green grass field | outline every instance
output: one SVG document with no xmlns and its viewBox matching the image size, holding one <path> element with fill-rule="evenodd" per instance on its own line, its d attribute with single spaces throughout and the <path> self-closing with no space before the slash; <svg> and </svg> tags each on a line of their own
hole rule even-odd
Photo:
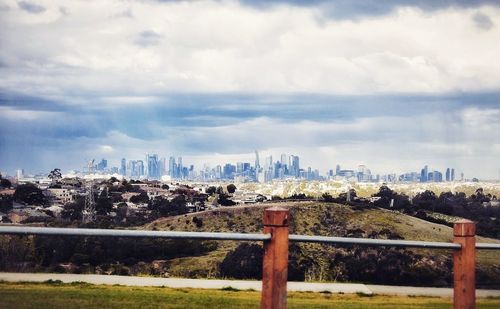
<svg viewBox="0 0 500 309">
<path fill-rule="evenodd" d="M 156 287 L 136 287 L 93 285 L 81 283 L 69 284 L 47 283 L 0 283 L 0 308 L 184 308 L 259 308 L 260 293 L 255 291 L 211 290 L 191 289 L 175 289 Z M 288 294 L 288 308 L 451 308 L 451 302 L 450 298 L 424 297 L 372 296 L 354 295 L 343 295 L 324 293 L 296 293 Z M 478 308 L 500 308 L 500 298 L 478 300 Z"/>
</svg>

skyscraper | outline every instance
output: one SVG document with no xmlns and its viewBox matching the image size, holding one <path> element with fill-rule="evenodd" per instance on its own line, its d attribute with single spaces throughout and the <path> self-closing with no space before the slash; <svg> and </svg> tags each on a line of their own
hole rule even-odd
<svg viewBox="0 0 500 309">
<path fill-rule="evenodd" d="M 179 156 L 178 158 L 177 165 L 177 171 L 176 173 L 178 178 L 183 178 L 184 176 L 183 169 L 184 171 L 184 169 L 182 161 L 182 157 Z"/>
<path fill-rule="evenodd" d="M 135 165 L 135 169 L 134 174 L 138 177 L 140 177 L 144 176 L 144 162 L 141 160 L 137 160 Z"/>
<path fill-rule="evenodd" d="M 107 160 L 103 158 L 97 165 L 97 170 L 102 171 L 104 171 L 107 167 Z"/>
<path fill-rule="evenodd" d="M 24 178 L 24 169 L 20 169 L 16 170 L 16 177 L 18 180 Z"/>
<path fill-rule="evenodd" d="M 122 158 L 121 161 L 120 173 L 122 176 L 126 176 L 127 172 L 126 167 L 126 159 L 124 158 Z"/>
<path fill-rule="evenodd" d="M 255 152 L 255 168 L 257 172 L 260 168 L 260 164 L 258 151 L 256 149 Z"/>
<path fill-rule="evenodd" d="M 294 155 L 291 155 L 290 158 L 290 172 L 289 174 L 297 178 L 299 177 L 300 170 L 299 157 Z"/>
<path fill-rule="evenodd" d="M 169 163 L 168 172 L 169 174 L 172 179 L 177 178 L 176 169 L 177 169 L 176 166 L 175 158 L 172 156 L 171 155 L 169 159 Z"/>
<path fill-rule="evenodd" d="M 282 166 L 284 166 L 288 165 L 287 155 L 285 154 L 281 154 L 280 162 Z"/>
<path fill-rule="evenodd" d="M 148 154 L 146 155 L 147 169 L 147 177 L 151 179 L 159 179 L 160 177 L 160 171 L 159 166 L 158 155 L 156 154 Z"/>
<path fill-rule="evenodd" d="M 423 169 L 422 168 L 421 173 L 420 182 L 427 182 L 428 180 L 428 167 L 426 164 Z"/>
<path fill-rule="evenodd" d="M 446 169 L 445 178 L 447 182 L 451 181 L 451 172 L 450 168 L 448 168 Z"/>
</svg>

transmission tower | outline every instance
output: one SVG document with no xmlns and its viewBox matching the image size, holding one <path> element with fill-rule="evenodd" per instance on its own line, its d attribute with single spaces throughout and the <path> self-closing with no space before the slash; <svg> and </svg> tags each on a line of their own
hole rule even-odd
<svg viewBox="0 0 500 309">
<path fill-rule="evenodd" d="M 90 180 L 86 182 L 86 188 L 85 203 L 84 208 L 82 214 L 83 223 L 95 222 L 95 210 L 94 187 L 94 182 L 92 176 L 91 176 Z M 89 174 L 93 174 L 94 170 L 94 160 L 90 160 L 88 164 L 88 170 Z"/>
</svg>

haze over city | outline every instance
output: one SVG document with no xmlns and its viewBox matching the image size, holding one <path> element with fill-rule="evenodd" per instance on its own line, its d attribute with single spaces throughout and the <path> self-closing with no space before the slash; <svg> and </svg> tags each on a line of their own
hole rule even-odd
<svg viewBox="0 0 500 309">
<path fill-rule="evenodd" d="M 0 170 L 13 174 L 19 167 L 31 172 L 48 171 L 54 168 L 81 169 L 87 160 L 106 158 L 117 167 L 122 157 L 142 159 L 146 153 L 180 156 L 200 169 L 205 162 L 214 166 L 225 162 L 252 161 L 255 148 L 266 155 L 286 153 L 300 155 L 302 166 L 312 166 L 324 173 L 338 164 L 354 168 L 363 163 L 378 173 L 417 171 L 427 164 L 442 171 L 450 165 L 472 177 L 499 179 L 500 131 L 500 64 L 497 58 L 500 53 L 500 8 L 497 1 L 454 2 L 370 1 L 363 2 L 339 1 L 334 4 L 324 1 L 217 1 L 183 2 L 144 1 L 138 2 L 108 1 L 87 2 L 11 1 L 3 0 L 0 6 Z"/>
</svg>

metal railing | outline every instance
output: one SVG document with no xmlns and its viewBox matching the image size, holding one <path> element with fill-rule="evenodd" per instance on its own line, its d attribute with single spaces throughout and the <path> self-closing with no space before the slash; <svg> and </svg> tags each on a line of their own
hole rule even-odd
<svg viewBox="0 0 500 309">
<path fill-rule="evenodd" d="M 12 226 L 0 226 L 0 234 L 35 235 L 70 236 L 84 236 L 107 237 L 133 237 L 179 239 L 217 240 L 259 241 L 271 240 L 271 234 L 234 233 L 212 232 L 189 232 L 167 231 L 134 230 L 112 229 L 99 229 L 77 228 L 58 228 L 36 227 Z"/>
<path fill-rule="evenodd" d="M 295 235 L 289 235 L 289 213 L 288 209 L 277 207 L 265 209 L 263 218 L 264 234 L 252 233 L 192 232 L 137 230 L 107 229 L 69 228 L 57 228 L 0 225 L 0 234 L 15 235 L 75 236 L 110 237 L 133 237 L 177 239 L 250 241 L 264 241 L 264 247 L 261 308 L 286 308 L 286 291 L 288 260 L 288 242 L 301 242 L 330 244 L 344 246 L 357 245 L 375 247 L 406 247 L 436 249 L 448 249 L 454 251 L 454 308 L 475 308 L 475 250 L 500 250 L 500 244 L 490 243 L 475 243 L 475 223 L 467 220 L 457 222 L 454 226 L 454 242 L 438 242 L 380 239 Z"/>
</svg>

